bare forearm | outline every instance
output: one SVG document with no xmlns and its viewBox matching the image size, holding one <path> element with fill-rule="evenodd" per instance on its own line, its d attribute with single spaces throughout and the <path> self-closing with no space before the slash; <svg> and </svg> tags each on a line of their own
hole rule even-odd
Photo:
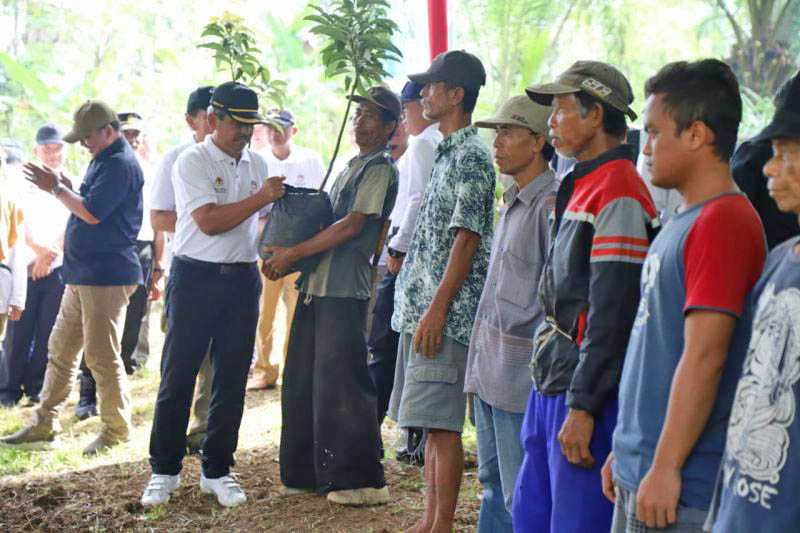
<svg viewBox="0 0 800 533">
<path fill-rule="evenodd" d="M 153 246 L 153 261 L 155 266 L 160 268 L 161 262 L 163 258 L 165 246 L 165 233 L 162 231 L 155 231 Z"/>
<path fill-rule="evenodd" d="M 57 195 L 58 200 L 73 214 L 85 222 L 92 225 L 100 223 L 99 221 L 85 206 L 83 202 L 83 198 L 79 195 L 70 190 L 63 188 Z"/>
<path fill-rule="evenodd" d="M 157 210 L 153 209 L 150 212 L 151 225 L 155 231 L 174 233 L 177 219 L 177 215 L 176 211 L 162 210 Z"/>
<path fill-rule="evenodd" d="M 323 252 L 341 245 L 358 235 L 363 228 L 367 216 L 355 213 L 354 212 L 318 233 L 311 238 L 295 246 L 291 249 L 293 259 L 296 261 Z"/>
<path fill-rule="evenodd" d="M 469 230 L 459 229 L 450 252 L 447 266 L 442 280 L 434 296 L 431 306 L 436 306 L 445 309 L 449 308 L 450 304 L 457 294 L 471 271 L 473 258 L 480 244 L 481 237 Z"/>
<path fill-rule="evenodd" d="M 690 454 L 707 423 L 715 401 L 724 365 L 718 363 L 725 360 L 725 354 L 715 356 L 708 354 L 693 357 L 684 353 L 673 378 L 665 422 L 656 450 L 653 463 L 654 468 L 662 467 L 677 470 L 682 469 L 684 462 Z"/>
<path fill-rule="evenodd" d="M 253 195 L 245 199 L 234 203 L 220 205 L 216 204 L 208 204 L 201 207 L 192 212 L 192 216 L 201 230 L 208 235 L 216 235 L 227 232 L 239 225 L 266 205 L 269 202 L 260 195 Z"/>
</svg>

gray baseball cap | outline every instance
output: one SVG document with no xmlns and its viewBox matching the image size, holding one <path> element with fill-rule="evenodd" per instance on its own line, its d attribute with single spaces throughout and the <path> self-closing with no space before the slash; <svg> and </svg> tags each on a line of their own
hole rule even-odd
<svg viewBox="0 0 800 533">
<path fill-rule="evenodd" d="M 505 125 L 525 127 L 537 134 L 548 135 L 549 128 L 548 121 L 552 108 L 548 106 L 541 105 L 534 102 L 528 97 L 524 95 L 512 97 L 503 103 L 495 115 L 491 118 L 475 122 L 476 127 L 493 129 Z"/>
<path fill-rule="evenodd" d="M 581 91 L 595 97 L 627 115 L 631 120 L 635 120 L 637 116 L 630 106 L 634 100 L 632 88 L 626 77 L 616 68 L 606 63 L 595 61 L 578 61 L 559 76 L 555 82 L 529 86 L 525 91 L 533 101 L 545 105 L 550 105 L 554 96 L 577 93 Z"/>
</svg>

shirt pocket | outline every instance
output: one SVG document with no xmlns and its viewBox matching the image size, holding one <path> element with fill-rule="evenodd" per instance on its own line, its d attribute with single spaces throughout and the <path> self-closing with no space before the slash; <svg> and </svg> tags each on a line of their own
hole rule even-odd
<svg viewBox="0 0 800 533">
<path fill-rule="evenodd" d="M 532 308 L 536 301 L 538 281 L 538 274 L 541 270 L 541 263 L 520 257 L 516 252 L 506 249 L 500 257 L 501 261 L 497 284 L 498 298 L 511 303 L 521 308 L 528 310 Z"/>
</svg>

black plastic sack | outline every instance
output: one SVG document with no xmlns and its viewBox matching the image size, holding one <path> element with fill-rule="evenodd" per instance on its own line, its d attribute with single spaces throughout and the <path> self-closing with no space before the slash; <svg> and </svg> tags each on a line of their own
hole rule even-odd
<svg viewBox="0 0 800 533">
<path fill-rule="evenodd" d="M 265 252 L 265 248 L 271 246 L 290 247 L 307 240 L 333 223 L 333 213 L 331 201 L 327 193 L 314 189 L 293 187 L 286 185 L 284 196 L 272 204 L 272 208 L 258 245 L 259 254 L 262 259 L 268 260 L 271 254 Z M 321 259 L 321 254 L 302 259 L 293 265 L 291 272 L 299 271 L 306 272 L 314 269 Z"/>
</svg>

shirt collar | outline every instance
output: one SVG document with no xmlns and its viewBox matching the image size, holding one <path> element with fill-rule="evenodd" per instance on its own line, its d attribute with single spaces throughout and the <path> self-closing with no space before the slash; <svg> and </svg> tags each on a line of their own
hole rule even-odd
<svg viewBox="0 0 800 533">
<path fill-rule="evenodd" d="M 627 144 L 622 144 L 601 154 L 593 160 L 577 162 L 571 173 L 575 179 L 585 176 L 592 172 L 602 165 L 610 161 L 617 160 L 628 160 L 632 162 L 636 159 L 636 148 Z"/>
<path fill-rule="evenodd" d="M 468 139 L 478 134 L 477 128 L 471 125 L 460 129 L 444 138 L 437 148 L 438 154 L 444 154 L 461 144 L 465 143 Z"/>
<path fill-rule="evenodd" d="M 548 168 L 536 177 L 519 192 L 516 182 L 508 188 L 504 194 L 505 205 L 509 205 L 516 199 L 529 206 L 542 192 L 553 190 L 555 183 L 555 173 Z"/>
<path fill-rule="evenodd" d="M 99 153 L 93 160 L 100 160 L 105 159 L 116 153 L 124 151 L 127 144 L 128 144 L 124 137 L 120 136 L 120 137 Z"/>
<path fill-rule="evenodd" d="M 348 166 L 360 160 L 364 165 L 368 163 L 379 156 L 384 155 L 388 155 L 391 151 L 386 147 L 381 147 L 370 153 L 363 156 L 357 155 L 350 160 Z"/>
<path fill-rule="evenodd" d="M 203 144 L 206 147 L 215 162 L 228 162 L 232 161 L 236 163 L 235 159 L 221 150 L 213 141 L 211 133 L 205 137 Z M 250 162 L 250 150 L 246 147 L 242 152 L 240 162 Z"/>
</svg>

